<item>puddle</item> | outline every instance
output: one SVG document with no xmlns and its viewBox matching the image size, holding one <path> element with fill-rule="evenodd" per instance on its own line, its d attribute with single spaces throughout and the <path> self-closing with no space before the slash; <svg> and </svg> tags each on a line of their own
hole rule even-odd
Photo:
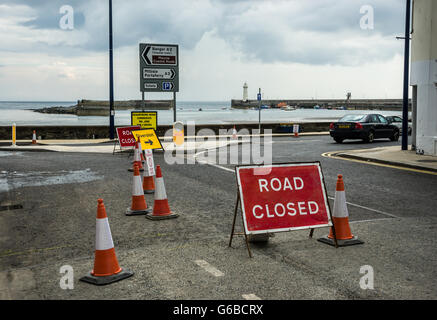
<svg viewBox="0 0 437 320">
<path fill-rule="evenodd" d="M 14 156 L 18 155 L 22 155 L 22 152 L 18 151 L 8 152 L 10 151 L 0 151 L 0 157 Z"/>
<path fill-rule="evenodd" d="M 89 169 L 84 170 L 49 172 L 28 172 L 28 173 L 1 171 L 0 174 L 0 192 L 3 192 L 22 187 L 33 186 L 43 186 L 60 184 L 81 183 L 104 179 L 103 176 L 97 174 Z"/>
</svg>

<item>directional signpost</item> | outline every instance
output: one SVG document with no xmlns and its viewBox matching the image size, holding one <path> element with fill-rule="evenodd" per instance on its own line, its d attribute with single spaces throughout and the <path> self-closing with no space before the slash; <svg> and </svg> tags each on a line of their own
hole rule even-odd
<svg viewBox="0 0 437 320">
<path fill-rule="evenodd" d="M 139 47 L 140 61 L 140 90 L 144 92 L 179 92 L 178 59 L 178 45 L 150 44 L 141 43 Z"/>
<path fill-rule="evenodd" d="M 140 75 L 140 90 L 144 99 L 144 92 L 173 92 L 174 120 L 176 122 L 176 94 L 179 90 L 179 66 L 178 45 L 168 44 L 157 44 L 139 43 Z"/>
</svg>

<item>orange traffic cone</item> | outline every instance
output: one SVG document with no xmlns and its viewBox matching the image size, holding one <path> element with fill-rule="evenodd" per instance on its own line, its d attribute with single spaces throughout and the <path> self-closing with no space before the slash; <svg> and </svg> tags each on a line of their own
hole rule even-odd
<svg viewBox="0 0 437 320">
<path fill-rule="evenodd" d="M 33 130 L 32 143 L 33 144 L 37 144 L 36 137 L 36 132 L 37 131 Z"/>
<path fill-rule="evenodd" d="M 82 281 L 97 285 L 104 285 L 127 278 L 133 275 L 133 273 L 120 267 L 116 256 L 113 242 L 110 228 L 104 204 L 102 199 L 98 199 L 96 223 L 96 235 L 94 268 L 89 274 L 79 279 Z"/>
<path fill-rule="evenodd" d="M 349 225 L 348 214 L 349 216 L 346 201 L 344 184 L 342 175 L 340 173 L 337 180 L 335 196 L 334 203 L 334 211 L 332 217 L 334 226 L 331 227 L 329 235 L 322 238 L 318 239 L 318 241 L 332 245 L 335 245 L 335 238 L 337 241 L 338 246 L 346 246 L 358 244 L 363 244 L 364 242 L 360 240 L 355 236 L 352 235 L 351 230 Z"/>
<path fill-rule="evenodd" d="M 144 171 L 141 158 L 140 155 L 139 148 L 139 144 L 136 140 L 135 144 L 134 155 L 133 163 L 133 167 L 131 168 L 128 169 L 128 171 L 133 172 L 134 170 L 133 168 L 135 165 L 136 164 L 138 165 L 139 171 Z"/>
<path fill-rule="evenodd" d="M 233 127 L 232 135 L 232 139 L 235 139 L 233 140 L 237 139 L 237 131 L 235 125 Z"/>
<path fill-rule="evenodd" d="M 132 200 L 131 207 L 127 208 L 125 215 L 143 215 L 149 213 L 152 209 L 147 207 L 147 204 L 144 196 L 144 192 L 138 166 L 135 162 L 134 167 L 133 183 L 132 194 Z"/>
<path fill-rule="evenodd" d="M 299 135 L 299 124 L 297 124 L 293 125 L 293 127 L 294 137 L 298 137 Z"/>
<path fill-rule="evenodd" d="M 177 218 L 179 215 L 175 213 L 171 212 L 168 202 L 163 178 L 162 175 L 161 168 L 158 164 L 156 167 L 156 187 L 154 201 L 153 212 L 146 215 L 146 218 L 153 220 L 161 220 L 166 219 Z"/>
<path fill-rule="evenodd" d="M 143 178 L 143 189 L 145 194 L 153 194 L 155 191 L 155 185 L 154 178 L 155 172 L 154 168 L 153 153 L 151 149 L 147 149 L 145 150 L 146 156 L 146 161 L 145 159 L 146 164 L 144 173 Z"/>
<path fill-rule="evenodd" d="M 154 179 L 153 175 L 148 175 L 148 174 L 147 170 L 144 174 L 143 179 L 143 188 L 144 194 L 153 194 L 155 191 L 155 186 Z"/>
</svg>

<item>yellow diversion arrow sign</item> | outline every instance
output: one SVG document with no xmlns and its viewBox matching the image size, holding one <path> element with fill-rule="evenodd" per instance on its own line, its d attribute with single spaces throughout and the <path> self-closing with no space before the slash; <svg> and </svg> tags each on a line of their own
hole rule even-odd
<svg viewBox="0 0 437 320">
<path fill-rule="evenodd" d="M 137 141 L 139 140 L 141 144 L 141 146 L 143 150 L 150 149 L 163 149 L 163 147 L 154 129 L 144 129 L 140 130 L 133 130 L 132 133 Z"/>
</svg>

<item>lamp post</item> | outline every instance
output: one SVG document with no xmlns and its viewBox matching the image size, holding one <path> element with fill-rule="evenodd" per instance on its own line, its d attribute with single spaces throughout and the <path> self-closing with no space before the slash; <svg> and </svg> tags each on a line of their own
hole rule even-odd
<svg viewBox="0 0 437 320">
<path fill-rule="evenodd" d="M 112 20 L 112 0 L 109 0 L 109 110 L 110 108 L 109 117 L 109 136 L 112 141 L 114 138 L 114 107 L 113 84 L 113 43 Z"/>
<path fill-rule="evenodd" d="M 403 99 L 402 122 L 402 150 L 408 150 L 408 116 L 409 94 L 409 57 L 410 47 L 409 49 L 410 43 L 410 20 L 411 2 L 410 0 L 406 0 L 406 11 L 405 34 L 404 59 L 404 71 L 403 94 Z"/>
</svg>

